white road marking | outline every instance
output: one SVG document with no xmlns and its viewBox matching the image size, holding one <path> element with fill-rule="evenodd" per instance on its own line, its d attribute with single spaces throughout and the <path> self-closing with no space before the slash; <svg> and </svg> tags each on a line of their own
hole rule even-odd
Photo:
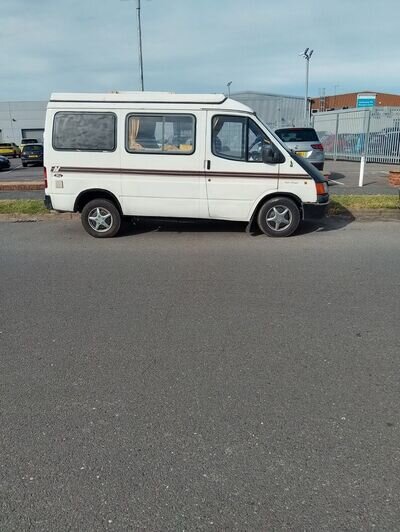
<svg viewBox="0 0 400 532">
<path fill-rule="evenodd" d="M 328 179 L 328 182 L 330 182 L 340 185 L 345 186 L 344 183 L 339 182 L 331 179 Z"/>
</svg>

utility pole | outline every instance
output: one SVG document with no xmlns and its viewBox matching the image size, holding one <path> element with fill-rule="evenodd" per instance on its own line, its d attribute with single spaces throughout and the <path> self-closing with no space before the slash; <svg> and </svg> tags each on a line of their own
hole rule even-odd
<svg viewBox="0 0 400 532">
<path fill-rule="evenodd" d="M 336 103 L 337 89 L 341 86 L 337 84 L 338 85 L 334 85 L 334 99 L 333 106 L 336 110 Z"/>
<path fill-rule="evenodd" d="M 140 75 L 141 91 L 144 91 L 144 85 L 143 62 L 142 42 L 141 21 L 141 0 L 137 0 L 137 10 L 138 32 L 138 47 L 139 59 Z"/>
<path fill-rule="evenodd" d="M 305 87 L 304 110 L 304 125 L 307 126 L 309 125 L 308 103 L 308 99 L 309 77 L 309 65 L 311 57 L 314 51 L 315 50 L 311 50 L 307 47 L 304 52 L 300 54 L 306 61 L 306 78 Z"/>
<path fill-rule="evenodd" d="M 144 85 L 143 62 L 143 58 L 142 41 L 141 18 L 141 0 L 137 0 L 137 5 L 136 9 L 137 13 L 137 21 L 138 43 L 138 58 L 139 62 L 140 80 L 140 85 L 141 91 L 144 91 Z M 130 1 L 128 0 L 119 0 L 122 1 Z"/>
</svg>

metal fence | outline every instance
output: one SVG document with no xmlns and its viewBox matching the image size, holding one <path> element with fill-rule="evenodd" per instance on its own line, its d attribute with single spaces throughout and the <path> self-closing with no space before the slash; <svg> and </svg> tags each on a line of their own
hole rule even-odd
<svg viewBox="0 0 400 532">
<path fill-rule="evenodd" d="M 368 162 L 393 163 L 400 163 L 400 107 L 380 107 L 369 109 L 332 111 L 314 114 L 312 118 L 313 127 L 315 128 L 324 147 L 326 157 L 336 160 L 345 160 L 358 161 L 364 153 Z"/>
</svg>

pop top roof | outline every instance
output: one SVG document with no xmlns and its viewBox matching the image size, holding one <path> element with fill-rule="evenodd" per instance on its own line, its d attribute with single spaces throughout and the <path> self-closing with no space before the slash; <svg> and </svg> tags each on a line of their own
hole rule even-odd
<svg viewBox="0 0 400 532">
<path fill-rule="evenodd" d="M 70 101 L 101 102 L 154 103 L 196 103 L 219 104 L 223 103 L 228 98 L 223 94 L 181 94 L 166 92 L 154 92 L 146 91 L 142 92 L 118 91 L 110 93 L 53 93 L 49 101 Z"/>
<path fill-rule="evenodd" d="M 151 91 L 137 92 L 118 91 L 110 93 L 51 93 L 50 102 L 66 104 L 71 104 L 76 103 L 129 104 L 133 103 L 138 104 L 156 104 L 160 105 L 169 104 L 185 105 L 189 104 L 202 105 L 216 105 L 221 106 L 226 109 L 233 109 L 251 112 L 251 109 L 239 102 L 228 98 L 223 94 L 183 94 L 167 92 L 149 92 Z"/>
</svg>

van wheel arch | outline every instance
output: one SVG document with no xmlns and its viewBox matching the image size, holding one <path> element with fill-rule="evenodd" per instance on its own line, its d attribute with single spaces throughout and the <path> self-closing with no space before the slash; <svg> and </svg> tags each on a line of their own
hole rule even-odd
<svg viewBox="0 0 400 532">
<path fill-rule="evenodd" d="M 106 190 L 102 189 L 87 189 L 89 190 L 82 191 L 77 197 L 75 201 L 74 208 L 74 212 L 82 212 L 82 211 L 86 204 L 94 199 L 98 199 L 100 198 L 109 200 L 113 202 L 122 216 L 123 214 L 122 209 L 119 201 L 116 196 L 112 193 Z"/>
<path fill-rule="evenodd" d="M 301 200 L 297 195 L 290 193 L 277 191 L 277 192 L 272 193 L 265 196 L 259 201 L 253 212 L 248 225 L 248 231 L 253 232 L 259 230 L 257 220 L 259 212 L 262 207 L 265 203 L 267 201 L 274 198 L 279 197 L 288 198 L 294 201 L 299 209 L 301 218 L 303 218 L 303 204 Z"/>
</svg>

